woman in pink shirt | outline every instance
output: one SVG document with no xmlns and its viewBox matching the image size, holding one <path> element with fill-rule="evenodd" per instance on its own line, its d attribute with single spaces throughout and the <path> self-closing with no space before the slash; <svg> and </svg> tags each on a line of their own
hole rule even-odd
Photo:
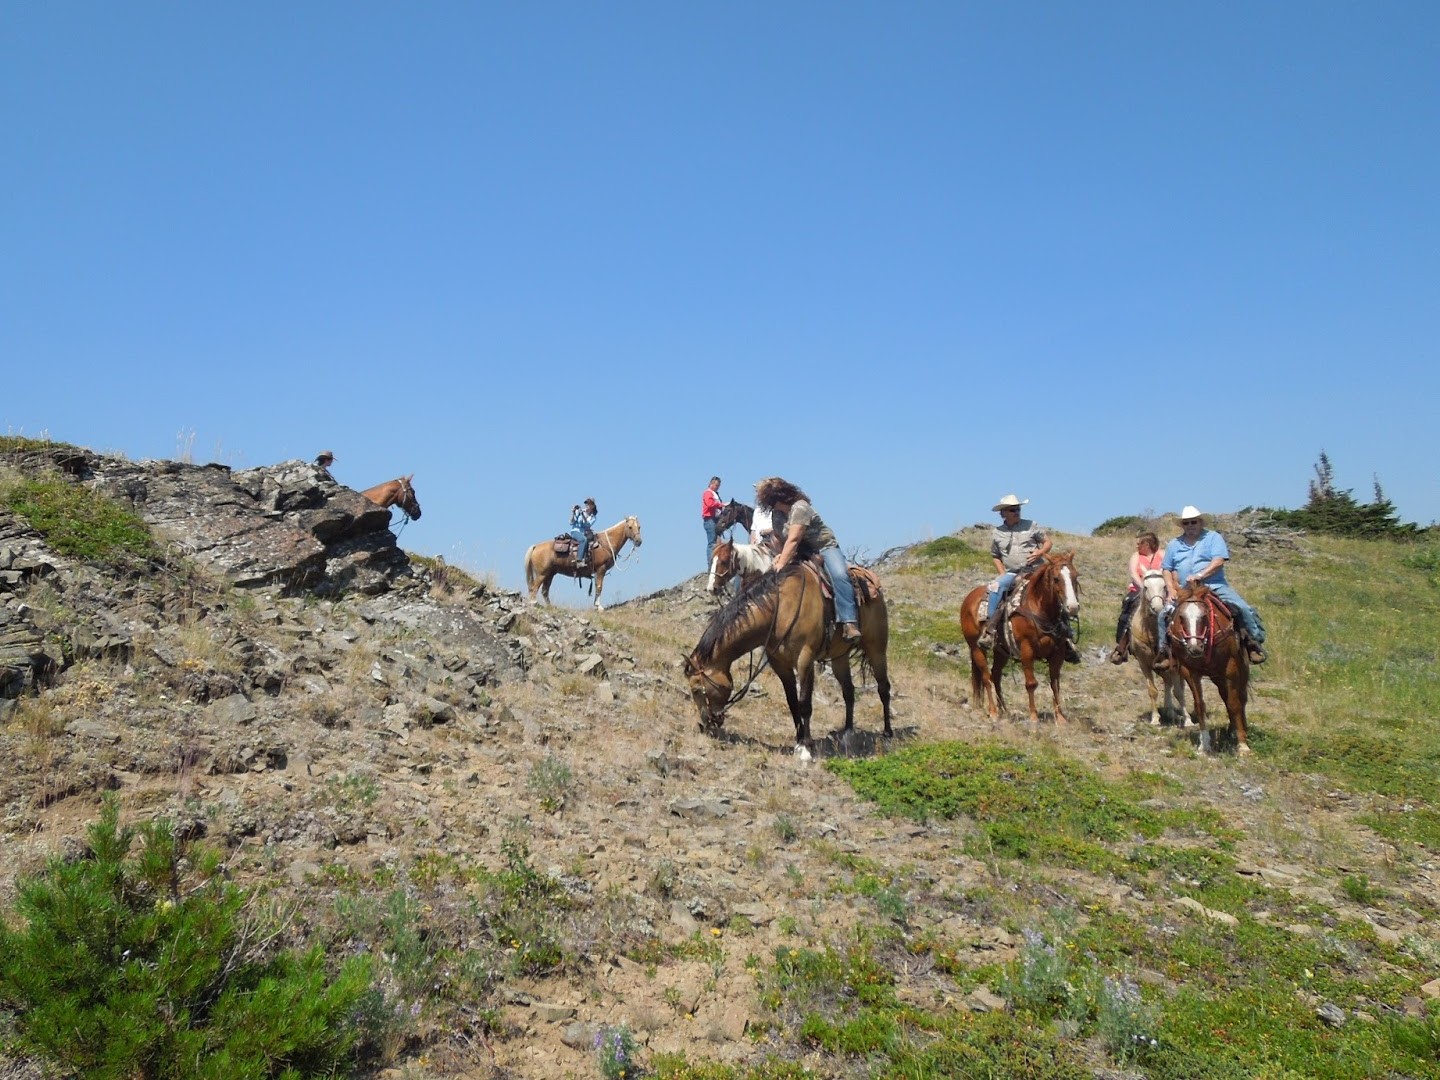
<svg viewBox="0 0 1440 1080">
<path fill-rule="evenodd" d="M 1116 631 L 1116 645 L 1110 657 L 1111 663 L 1122 664 L 1127 661 L 1130 642 L 1129 625 L 1134 609 L 1143 588 L 1143 579 L 1147 572 L 1160 570 L 1163 556 L 1159 548 L 1158 537 L 1152 532 L 1144 532 L 1137 537 L 1136 548 L 1129 561 L 1129 584 L 1122 605 Z"/>
<path fill-rule="evenodd" d="M 702 522 L 706 536 L 706 566 L 709 567 L 717 539 L 716 528 L 716 520 L 725 506 L 718 494 L 721 484 L 721 477 L 712 476 L 707 487 L 702 494 Z"/>
</svg>

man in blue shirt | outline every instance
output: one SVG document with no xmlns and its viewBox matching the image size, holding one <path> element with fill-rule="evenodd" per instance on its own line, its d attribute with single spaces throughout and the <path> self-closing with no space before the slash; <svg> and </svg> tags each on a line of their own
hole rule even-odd
<svg viewBox="0 0 1440 1080">
<path fill-rule="evenodd" d="M 1228 547 L 1222 535 L 1204 527 L 1203 515 L 1194 505 L 1186 505 L 1181 513 L 1182 534 L 1168 543 L 1162 563 L 1169 601 L 1159 616 L 1159 642 L 1156 669 L 1169 669 L 1168 628 L 1176 596 L 1181 589 L 1192 584 L 1203 584 L 1237 612 L 1247 638 L 1245 642 L 1251 663 L 1262 664 L 1268 658 L 1261 647 L 1266 637 L 1264 628 L 1256 612 L 1229 584 L 1225 576 L 1225 564 L 1229 557 Z"/>
</svg>

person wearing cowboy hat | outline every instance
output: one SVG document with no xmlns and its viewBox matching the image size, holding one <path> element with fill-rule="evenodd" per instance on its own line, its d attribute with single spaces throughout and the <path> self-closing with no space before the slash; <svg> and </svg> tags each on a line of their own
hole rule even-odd
<svg viewBox="0 0 1440 1080">
<path fill-rule="evenodd" d="M 1221 533 L 1206 529 L 1202 512 L 1193 505 L 1185 505 L 1180 514 L 1181 534 L 1168 543 L 1162 563 L 1167 589 L 1167 604 L 1159 615 L 1159 642 L 1155 669 L 1168 670 L 1171 665 L 1168 643 L 1168 628 L 1178 592 L 1189 585 L 1205 585 L 1238 614 L 1251 664 L 1263 664 L 1268 657 L 1262 647 L 1266 634 L 1257 612 L 1229 584 L 1225 576 L 1225 564 L 1229 557 L 1228 547 Z"/>
<path fill-rule="evenodd" d="M 323 479 L 330 480 L 334 480 L 329 471 L 329 467 L 334 461 L 334 456 L 333 452 L 327 449 L 320 452 L 317 456 L 314 461 L 317 470 Z"/>
<path fill-rule="evenodd" d="M 593 535 L 591 527 L 597 517 L 597 507 L 593 498 L 585 498 L 583 505 L 578 504 L 573 507 L 568 533 L 576 540 L 576 568 L 586 566 L 589 545 Z"/>
<path fill-rule="evenodd" d="M 1052 542 L 1045 530 L 1029 519 L 1021 517 L 1021 508 L 1029 503 L 1012 493 L 1001 498 L 991 509 L 1001 514 L 1001 523 L 992 530 L 991 553 L 998 576 L 990 587 L 986 622 L 978 642 L 982 648 L 991 648 L 1000 621 L 997 617 L 1006 595 L 1017 579 L 1034 571 L 1051 549 Z M 1066 622 L 1067 661 L 1079 663 L 1079 656 L 1072 638 L 1068 634 L 1069 626 Z"/>
</svg>

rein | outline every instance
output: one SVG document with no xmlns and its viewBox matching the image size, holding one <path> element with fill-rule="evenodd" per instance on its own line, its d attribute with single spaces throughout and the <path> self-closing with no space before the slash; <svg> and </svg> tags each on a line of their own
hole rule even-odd
<svg viewBox="0 0 1440 1080">
<path fill-rule="evenodd" d="M 786 639 L 798 621 L 808 581 L 802 567 L 800 572 L 801 586 L 800 596 L 796 601 L 794 617 L 784 634 L 777 637 L 774 632 L 777 624 L 780 604 L 780 596 L 777 588 L 776 599 L 766 637 L 760 647 L 762 654 L 760 662 L 756 665 L 753 658 L 754 649 L 750 651 L 752 670 L 744 685 L 732 693 L 720 711 L 721 715 L 744 696 L 755 680 L 769 665 L 768 646 L 772 639 L 778 643 Z M 718 685 L 706 675 L 706 681 L 713 685 Z"/>
</svg>

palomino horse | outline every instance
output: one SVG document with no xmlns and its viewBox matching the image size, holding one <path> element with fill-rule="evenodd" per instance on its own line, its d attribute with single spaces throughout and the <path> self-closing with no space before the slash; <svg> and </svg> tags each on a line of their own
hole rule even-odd
<svg viewBox="0 0 1440 1080">
<path fill-rule="evenodd" d="M 985 649 L 978 644 L 985 618 L 988 586 L 979 586 L 967 595 L 961 606 L 961 628 L 969 647 L 972 665 L 971 680 L 974 699 L 986 701 L 990 718 L 997 718 L 1004 705 L 999 677 L 1012 654 L 1018 655 L 1023 669 L 1031 722 L 1039 719 L 1035 701 L 1036 677 L 1033 670 L 1037 658 L 1047 661 L 1056 723 L 1066 723 L 1060 704 L 1060 674 L 1067 652 L 1063 616 L 1078 613 L 1079 580 L 1073 564 L 1073 552 L 1046 555 L 1039 567 L 1024 580 L 1018 606 L 1006 598 L 1006 615 L 996 633 L 992 667 L 987 671 Z"/>
<path fill-rule="evenodd" d="M 1151 702 L 1150 724 L 1159 726 L 1165 714 L 1181 717 L 1186 727 L 1192 725 L 1183 708 L 1183 678 L 1172 666 L 1168 671 L 1155 672 L 1154 667 L 1158 641 L 1157 618 L 1165 603 L 1165 586 L 1163 573 L 1157 569 L 1144 574 L 1142 594 L 1129 621 L 1130 649 L 1136 660 L 1145 679 Z M 1160 705 L 1160 689 L 1156 680 L 1157 673 L 1163 684 L 1164 694 L 1163 710 Z"/>
<path fill-rule="evenodd" d="M 550 604 L 549 590 L 553 578 L 558 575 L 580 578 L 594 577 L 594 607 L 602 611 L 601 598 L 605 574 L 615 563 L 619 552 L 628 539 L 638 549 L 642 544 L 641 527 L 637 517 L 631 516 L 605 530 L 596 532 L 588 552 L 588 562 L 583 566 L 577 566 L 573 554 L 559 555 L 554 551 L 554 540 L 546 540 L 531 546 L 527 551 L 525 559 L 525 573 L 531 601 L 535 600 L 537 592 Z"/>
<path fill-rule="evenodd" d="M 1238 753 L 1248 754 L 1246 708 L 1248 695 L 1249 659 L 1245 646 L 1236 630 L 1233 616 L 1222 600 L 1204 585 L 1191 585 L 1179 592 L 1169 629 L 1169 644 L 1173 662 L 1178 664 L 1191 692 L 1197 721 L 1201 730 L 1201 748 L 1210 749 L 1210 738 L 1206 726 L 1206 711 L 1201 682 L 1202 677 L 1209 677 L 1224 702 L 1229 720 L 1229 730 L 1236 740 Z"/>
<path fill-rule="evenodd" d="M 734 577 L 739 574 L 743 588 L 749 588 L 763 574 L 771 568 L 774 559 L 770 550 L 759 545 L 735 543 L 728 539 L 717 541 L 713 554 L 706 590 L 715 595 Z"/>
<path fill-rule="evenodd" d="M 853 731 L 854 691 L 850 668 L 851 644 L 830 629 L 834 606 L 823 595 L 819 574 L 807 563 L 789 565 L 778 574 L 766 574 L 753 588 L 740 594 L 715 613 L 696 648 L 685 658 L 684 669 L 693 699 L 699 711 L 702 730 L 718 734 L 732 699 L 731 665 L 737 657 L 761 646 L 782 683 L 795 728 L 796 744 L 808 753 L 812 745 L 810 726 L 815 663 L 829 658 L 845 702 L 845 736 Z M 859 604 L 860 649 L 874 674 L 882 706 L 885 736 L 893 735 L 887 660 L 888 612 L 883 596 Z"/>
<path fill-rule="evenodd" d="M 722 536 L 737 524 L 742 525 L 748 533 L 752 530 L 754 509 L 750 506 L 731 498 L 725 505 L 716 519 L 716 537 Z"/>
<path fill-rule="evenodd" d="M 380 484 L 361 492 L 362 496 L 384 508 L 398 505 L 407 518 L 417 520 L 421 518 L 421 509 L 412 484 L 413 474 Z"/>
</svg>

